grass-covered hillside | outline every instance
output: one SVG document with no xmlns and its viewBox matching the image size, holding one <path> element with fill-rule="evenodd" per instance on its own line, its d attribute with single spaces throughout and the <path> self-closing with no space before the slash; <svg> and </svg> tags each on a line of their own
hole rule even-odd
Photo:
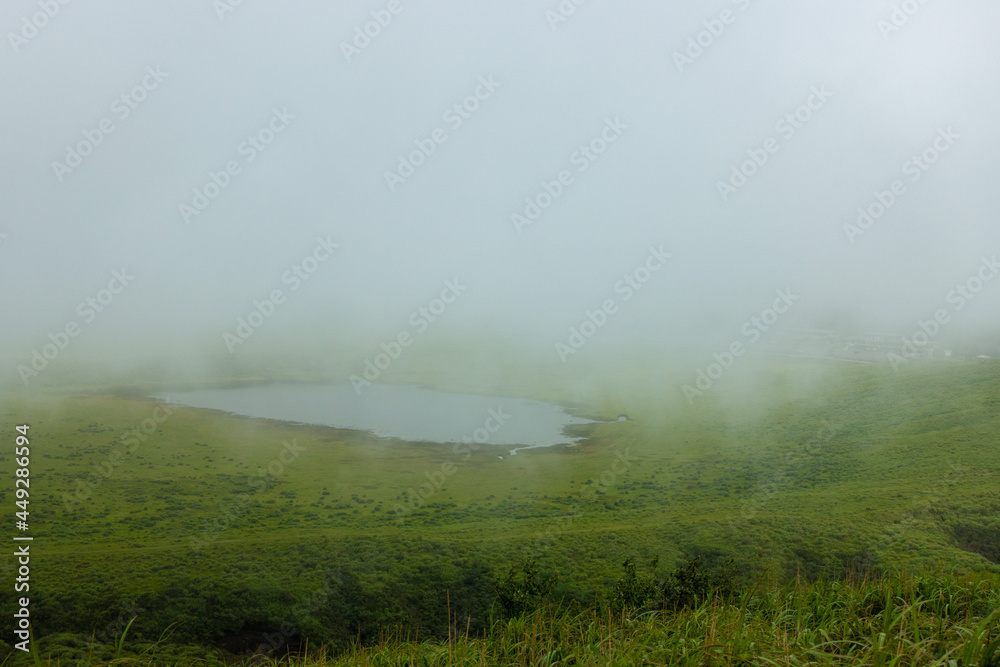
<svg viewBox="0 0 1000 667">
<path fill-rule="evenodd" d="M 163 384 L 72 387 L 4 396 L 0 415 L 7 431 L 28 422 L 32 444 L 32 628 L 41 646 L 64 656 L 63 665 L 91 651 L 92 658 L 114 649 L 114 639 L 134 616 L 126 640 L 137 645 L 208 645 L 232 654 L 270 653 L 326 645 L 330 657 L 352 644 L 385 644 L 358 664 L 409 664 L 409 653 L 439 652 L 439 657 L 412 664 L 639 664 L 639 645 L 649 646 L 648 664 L 740 664 L 757 650 L 775 663 L 807 664 L 806 647 L 869 656 L 853 664 L 877 664 L 890 638 L 910 656 L 902 664 L 922 664 L 920 642 L 936 637 L 926 655 L 943 655 L 997 605 L 993 592 L 1000 567 L 1000 365 L 976 362 L 912 362 L 893 372 L 888 366 L 750 360 L 694 402 L 686 402 L 679 386 L 693 379 L 684 374 L 626 361 L 602 375 L 579 365 L 571 370 L 537 367 L 528 373 L 449 373 L 434 366 L 402 368 L 387 380 L 446 389 L 527 397 L 571 406 L 579 415 L 611 419 L 624 412 L 631 420 L 581 427 L 579 445 L 522 451 L 500 459 L 491 448 L 459 453 L 447 444 L 399 442 L 350 431 L 294 425 L 169 405 L 141 397 Z M 709 602 L 686 616 L 636 617 L 624 625 L 587 617 L 620 577 L 627 557 L 641 564 L 659 556 L 662 573 L 698 557 L 714 572 L 729 558 L 732 580 L 757 591 L 741 602 Z M 492 626 L 489 613 L 498 593 L 492 579 L 530 557 L 551 578 L 549 600 L 573 609 L 571 620 L 549 611 Z M 875 588 L 791 583 L 842 580 L 849 572 L 879 574 L 902 566 L 915 575 L 936 571 L 981 577 L 970 584 L 964 578 L 939 585 L 962 591 L 964 607 L 942 606 L 926 579 L 879 581 Z M 394 661 L 377 659 L 378 650 L 389 651 L 384 632 L 445 641 L 441 647 L 394 648 Z M 12 637 L 13 599 L 2 597 L 0 639 Z M 13 575 L 14 559 L 4 558 L 5 578 Z M 579 644 L 576 663 L 562 647 Z M 10 487 L 4 489 L 4 506 L 14 506 Z M 465 662 L 443 662 L 446 650 Z M 413 504 L 411 489 L 427 497 Z"/>
</svg>

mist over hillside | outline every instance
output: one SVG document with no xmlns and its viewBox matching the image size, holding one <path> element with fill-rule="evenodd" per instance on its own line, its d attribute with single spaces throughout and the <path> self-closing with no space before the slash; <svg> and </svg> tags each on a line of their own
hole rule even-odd
<svg viewBox="0 0 1000 667">
<path fill-rule="evenodd" d="M 538 351 L 565 363 L 640 343 L 663 357 L 703 364 L 711 340 L 726 348 L 785 327 L 828 329 L 847 336 L 884 332 L 913 339 L 940 315 L 932 341 L 978 354 L 996 351 L 995 167 L 997 94 L 990 26 L 998 8 L 977 0 L 904 12 L 890 3 L 785 8 L 742 0 L 713 7 L 643 3 L 626 10 L 598 3 L 545 7 L 527 3 L 312 7 L 296 8 L 184 2 L 163 6 L 58 7 L 51 19 L 38 5 L 11 6 L 2 83 L 16 94 L 1 112 L 9 129 L 3 177 L 6 207 L 0 249 L 2 354 L 7 384 L 31 387 L 34 354 L 126 367 L 162 362 L 197 373 L 211 357 L 274 359 L 309 351 L 350 367 L 402 335 L 413 336 L 406 355 L 424 355 L 427 340 L 471 338 Z M 788 312 L 766 313 L 783 293 Z"/>
<path fill-rule="evenodd" d="M 996 231 L 1000 101 L 999 5 L 986 0 L 777 3 L 743 0 L 615 3 L 596 0 L 286 3 L 198 0 L 146 3 L 10 0 L 0 12 L 3 152 L 0 173 L 0 439 L 8 444 L 0 500 L 16 516 L 7 529 L 19 549 L 0 560 L 3 580 L 25 597 L 0 596 L 0 664 L 105 664 L 391 664 L 861 664 L 994 665 L 999 651 L 1000 532 L 996 451 L 1000 389 L 1000 243 Z"/>
</svg>

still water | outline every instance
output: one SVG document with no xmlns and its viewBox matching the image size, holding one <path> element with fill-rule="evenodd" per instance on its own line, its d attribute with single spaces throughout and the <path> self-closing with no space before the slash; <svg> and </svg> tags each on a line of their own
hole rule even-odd
<svg viewBox="0 0 1000 667">
<path fill-rule="evenodd" d="M 469 442 L 496 445 L 518 445 L 508 453 L 513 454 L 519 449 L 575 443 L 578 439 L 566 436 L 563 432 L 565 425 L 593 423 L 568 414 L 563 407 L 531 400 L 448 393 L 411 386 L 389 385 L 373 385 L 363 388 L 359 396 L 350 385 L 273 384 L 260 386 L 163 393 L 153 397 L 174 404 L 222 411 L 246 416 L 367 431 L 379 436 L 413 441 L 446 443 Z"/>
</svg>

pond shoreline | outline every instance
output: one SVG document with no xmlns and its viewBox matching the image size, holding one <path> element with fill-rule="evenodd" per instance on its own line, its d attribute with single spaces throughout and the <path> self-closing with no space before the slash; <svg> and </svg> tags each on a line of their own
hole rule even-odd
<svg viewBox="0 0 1000 667">
<path fill-rule="evenodd" d="M 374 385 L 359 393 L 347 383 L 263 383 L 174 391 L 159 391 L 145 396 L 170 404 L 301 426 L 312 426 L 364 432 L 379 438 L 453 445 L 458 443 L 515 447 L 507 451 L 512 455 L 519 450 L 578 444 L 586 438 L 565 434 L 566 427 L 595 424 L 604 421 L 574 415 L 578 409 L 531 399 L 500 397 L 440 391 L 415 385 Z"/>
</svg>

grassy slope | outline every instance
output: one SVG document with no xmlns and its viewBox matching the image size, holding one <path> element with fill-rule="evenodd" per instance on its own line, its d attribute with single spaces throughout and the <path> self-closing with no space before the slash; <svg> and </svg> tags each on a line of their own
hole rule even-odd
<svg viewBox="0 0 1000 667">
<path fill-rule="evenodd" d="M 63 597 L 106 594 L 117 599 L 162 594 L 180 580 L 230 582 L 279 574 L 303 592 L 316 584 L 317 552 L 333 563 L 365 563 L 371 582 L 383 581 L 402 559 L 478 556 L 492 568 L 530 553 L 563 576 L 564 592 L 614 580 L 625 555 L 678 557 L 694 553 L 726 553 L 782 579 L 801 569 L 813 574 L 842 572 L 846 562 L 998 568 L 979 554 L 995 549 L 998 467 L 995 453 L 1000 387 L 997 364 L 909 364 L 896 375 L 884 366 L 823 367 L 822 381 L 808 362 L 757 367 L 752 359 L 691 406 L 682 401 L 673 373 L 645 367 L 641 358 L 602 375 L 579 365 L 567 371 L 541 366 L 504 375 L 401 366 L 389 381 L 423 383 L 454 391 L 485 391 L 572 404 L 585 414 L 609 418 L 626 411 L 634 421 L 596 425 L 580 447 L 528 451 L 500 460 L 489 450 L 465 460 L 445 446 L 380 440 L 359 433 L 292 425 L 179 408 L 130 454 L 121 437 L 153 415 L 156 402 L 95 392 L 18 394 L 2 402 L 5 430 L 22 421 L 30 422 L 33 448 L 32 530 L 37 539 L 33 573 L 40 589 L 58 590 Z M 405 490 L 424 483 L 448 461 L 458 469 L 420 508 L 401 517 L 392 513 Z M 304 452 L 257 494 L 247 478 L 279 457 L 283 441 L 294 439 Z M 79 505 L 63 503 L 115 448 L 123 453 L 120 464 Z M 598 494 L 590 493 L 624 450 L 636 461 Z M 210 538 L 200 555 L 191 551 L 190 540 Z M 81 627 L 100 625 L 80 608 Z M 4 505 L 12 505 L 11 493 L 4 488 Z M 225 528 L 205 534 L 205 525 Z"/>
</svg>

